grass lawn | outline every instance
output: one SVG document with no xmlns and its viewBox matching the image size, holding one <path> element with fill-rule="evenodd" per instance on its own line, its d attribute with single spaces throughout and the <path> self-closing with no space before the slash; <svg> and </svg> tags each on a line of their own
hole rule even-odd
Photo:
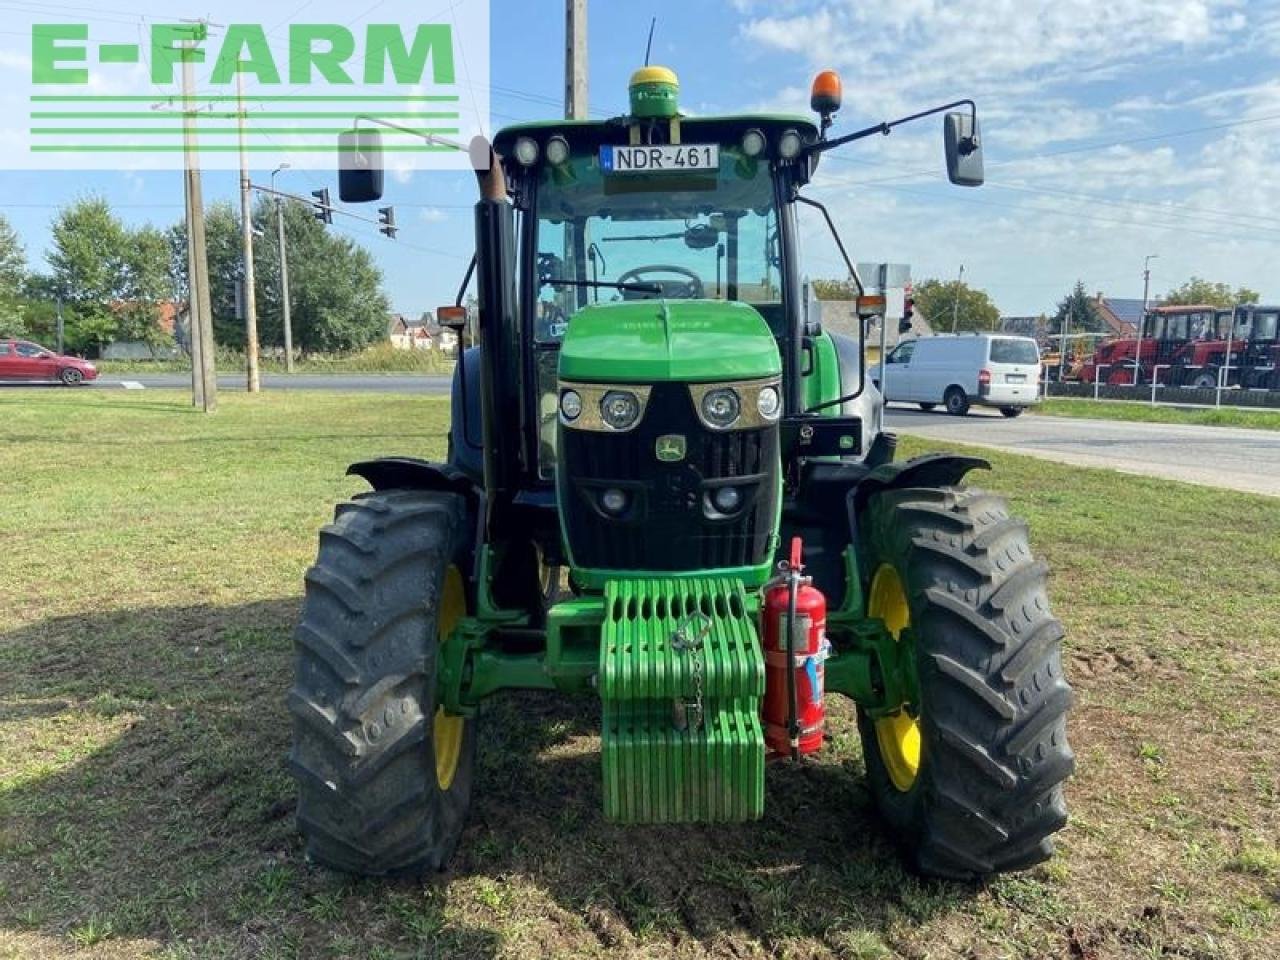
<svg viewBox="0 0 1280 960">
<path fill-rule="evenodd" d="M 1280 508 L 1274 500 L 985 452 L 998 468 L 983 483 L 1010 496 L 1053 569 L 1053 600 L 1068 629 L 1067 669 L 1078 696 L 1070 727 L 1079 769 L 1067 792 L 1073 816 L 1053 863 L 981 886 L 922 881 L 903 873 L 872 812 L 849 706 L 833 702 L 834 740 L 816 763 L 770 768 L 763 822 L 732 828 L 620 828 L 602 820 L 595 704 L 512 695 L 487 705 L 473 814 L 451 872 L 425 885 L 350 880 L 306 864 L 293 823 L 293 788 L 282 763 L 291 733 L 284 706 L 302 576 L 333 503 L 362 486 L 342 475 L 348 461 L 384 453 L 444 454 L 447 407 L 436 397 L 311 394 L 224 395 L 216 417 L 196 415 L 179 395 L 9 390 L 0 397 L 0 957 L 564 957 L 1109 958 L 1271 958 L 1280 952 Z"/>
<path fill-rule="evenodd" d="M 1027 411 L 1034 414 L 1084 418 L 1235 427 L 1280 430 L 1280 410 L 1246 410 L 1226 407 L 1220 408 L 1194 408 L 1165 405 L 1154 406 L 1140 402 L 1065 398 L 1051 398 Z"/>
</svg>

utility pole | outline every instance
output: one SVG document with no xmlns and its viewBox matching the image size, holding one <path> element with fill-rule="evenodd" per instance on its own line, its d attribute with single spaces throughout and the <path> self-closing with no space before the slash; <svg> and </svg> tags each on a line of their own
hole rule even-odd
<svg viewBox="0 0 1280 960">
<path fill-rule="evenodd" d="M 1133 386 L 1137 386 L 1139 382 L 1139 373 L 1141 365 L 1141 352 L 1143 337 L 1143 330 L 1145 323 L 1148 306 L 1149 295 L 1150 265 L 1151 260 L 1159 258 L 1159 255 L 1147 255 L 1144 260 L 1144 286 L 1142 315 L 1137 325 L 1137 333 L 1134 358 L 1135 362 L 1133 380 Z M 1156 359 L 1157 363 L 1159 359 L 1157 355 Z M 1155 370 L 1153 364 L 1153 375 Z"/>
<path fill-rule="evenodd" d="M 1063 327 L 1060 331 L 1059 368 L 1059 383 L 1063 382 L 1064 376 L 1066 353 L 1068 346 L 1068 340 L 1074 309 L 1074 300 L 1068 300 L 1068 311 L 1064 314 Z"/>
<path fill-rule="evenodd" d="M 283 202 L 282 198 L 276 194 L 275 199 L 279 258 L 280 262 L 280 291 L 286 372 L 291 375 L 294 371 L 290 295 L 288 273 L 288 265 Z M 276 186 L 276 176 L 282 171 L 290 167 L 289 163 L 284 163 L 271 174 L 271 185 L 274 193 Z"/>
<path fill-rule="evenodd" d="M 953 298 L 953 312 L 951 332 L 953 334 L 957 332 L 959 302 L 962 291 L 964 271 L 964 265 L 960 264 L 959 275 L 955 295 Z"/>
<path fill-rule="evenodd" d="M 588 48 L 587 25 L 587 0 L 566 0 L 566 56 L 565 115 L 567 119 L 584 120 L 588 118 Z"/>
<path fill-rule="evenodd" d="M 64 324 L 62 298 L 58 297 L 56 307 L 56 329 L 57 353 L 61 356 L 64 352 Z"/>
<path fill-rule="evenodd" d="M 215 412 L 217 404 L 217 392 L 208 268 L 201 175 L 198 164 L 194 118 L 194 65 L 191 55 L 183 55 L 183 101 L 188 248 L 190 337 L 192 353 L 194 403 L 207 413 Z M 207 26 L 201 23 L 192 25 L 192 39 L 184 44 L 184 51 L 192 51 L 207 34 Z"/>
<path fill-rule="evenodd" d="M 247 389 L 248 393 L 259 393 L 261 388 L 259 361 L 259 344 L 256 305 L 255 270 L 253 250 L 252 194 L 246 145 L 246 123 L 243 73 L 237 73 L 240 159 L 240 180 L 243 262 L 244 309 L 246 329 L 246 367 Z"/>
</svg>

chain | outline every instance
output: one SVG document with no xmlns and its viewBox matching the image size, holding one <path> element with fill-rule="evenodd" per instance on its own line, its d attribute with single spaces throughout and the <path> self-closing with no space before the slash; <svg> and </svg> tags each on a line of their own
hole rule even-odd
<svg viewBox="0 0 1280 960">
<path fill-rule="evenodd" d="M 671 641 L 673 650 L 681 654 L 693 652 L 691 668 L 694 690 L 693 700 L 676 699 L 674 715 L 677 729 L 701 729 L 704 717 L 703 696 L 703 642 L 712 629 L 712 621 L 704 614 L 698 613 L 693 615 L 677 627 Z M 688 628 L 697 624 L 696 632 L 691 636 Z"/>
</svg>

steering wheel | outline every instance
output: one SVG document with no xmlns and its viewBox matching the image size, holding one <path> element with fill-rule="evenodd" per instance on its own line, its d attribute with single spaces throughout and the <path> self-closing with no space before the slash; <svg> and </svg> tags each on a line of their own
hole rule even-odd
<svg viewBox="0 0 1280 960">
<path fill-rule="evenodd" d="M 633 283 L 653 283 L 661 288 L 661 297 L 672 299 L 701 299 L 705 297 L 705 291 L 701 277 L 690 269 L 675 265 L 656 264 L 637 267 L 626 271 L 616 281 L 619 285 Z M 645 275 L 655 273 L 673 274 L 685 278 L 683 281 L 647 281 L 642 279 Z M 623 299 L 645 299 L 652 298 L 654 294 L 644 291 L 628 290 L 622 289 Z"/>
</svg>

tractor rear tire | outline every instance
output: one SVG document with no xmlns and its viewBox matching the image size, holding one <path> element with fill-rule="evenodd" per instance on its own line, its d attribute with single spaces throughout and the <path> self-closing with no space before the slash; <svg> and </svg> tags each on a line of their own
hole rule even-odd
<svg viewBox="0 0 1280 960">
<path fill-rule="evenodd" d="M 1214 390 L 1218 385 L 1219 373 L 1218 368 L 1214 365 L 1208 365 L 1195 375 L 1192 381 L 1191 386 L 1196 389 L 1207 390 Z"/>
<path fill-rule="evenodd" d="M 1003 499 L 971 488 L 917 488 L 885 491 L 871 499 L 862 525 L 869 615 L 881 617 L 892 631 L 911 625 L 920 703 L 907 705 L 897 715 L 875 720 L 859 709 L 859 722 L 870 787 L 879 810 L 916 870 L 932 876 L 967 880 L 1031 866 L 1052 856 L 1052 836 L 1067 820 L 1062 784 L 1075 768 L 1066 736 L 1066 716 L 1072 698 L 1061 663 L 1062 626 L 1050 613 L 1046 592 L 1046 567 L 1031 557 L 1025 522 L 1010 517 Z M 902 733 L 915 719 L 914 770 L 910 767 L 911 739 Z M 884 597 L 892 594 L 895 579 L 900 597 L 896 614 Z"/>
<path fill-rule="evenodd" d="M 426 491 L 390 491 L 365 494 L 337 507 L 334 522 L 321 530 L 318 560 L 307 574 L 301 621 L 296 631 L 296 679 L 288 699 L 295 737 L 289 759 L 299 790 L 297 821 L 311 859 L 334 869 L 360 875 L 419 875 L 444 868 L 457 845 L 470 801 L 476 748 L 475 721 L 445 715 L 436 704 L 437 646 L 466 611 L 466 594 L 457 563 L 467 530 L 465 502 L 457 495 Z"/>
</svg>

